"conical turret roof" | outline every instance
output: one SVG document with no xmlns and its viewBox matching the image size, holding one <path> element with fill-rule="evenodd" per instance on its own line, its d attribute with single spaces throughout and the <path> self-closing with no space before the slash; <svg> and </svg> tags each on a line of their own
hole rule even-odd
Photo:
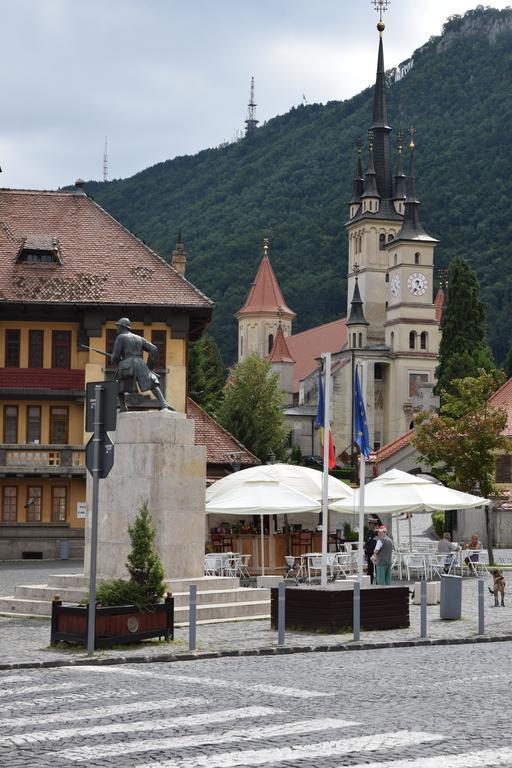
<svg viewBox="0 0 512 768">
<path fill-rule="evenodd" d="M 235 316 L 237 319 L 244 315 L 261 314 L 278 314 L 289 319 L 293 319 L 296 315 L 287 305 L 284 298 L 279 285 L 272 268 L 268 254 L 266 249 L 255 278 L 244 305 L 239 309 Z"/>
<path fill-rule="evenodd" d="M 272 363 L 295 363 L 295 360 L 290 352 L 281 326 L 279 326 L 268 361 Z"/>
<path fill-rule="evenodd" d="M 350 316 L 346 324 L 347 326 L 362 325 L 368 326 L 369 324 L 364 315 L 363 306 L 363 301 L 362 301 L 358 284 L 358 279 L 356 275 L 355 284 L 351 306 Z"/>
</svg>

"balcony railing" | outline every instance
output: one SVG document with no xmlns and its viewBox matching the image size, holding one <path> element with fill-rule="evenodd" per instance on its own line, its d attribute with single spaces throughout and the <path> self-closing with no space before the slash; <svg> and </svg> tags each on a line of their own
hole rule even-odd
<svg viewBox="0 0 512 768">
<path fill-rule="evenodd" d="M 44 445 L 31 446 L 23 445 L 10 445 L 2 444 L 0 448 L 0 472 L 19 471 L 33 471 L 37 473 L 52 471 L 62 473 L 83 474 L 85 467 L 85 448 L 81 446 L 66 446 Z"/>
<path fill-rule="evenodd" d="M 0 373 L 0 390 L 34 390 L 83 391 L 85 387 L 85 370 L 46 368 L 14 368 L 1 368 Z"/>
</svg>

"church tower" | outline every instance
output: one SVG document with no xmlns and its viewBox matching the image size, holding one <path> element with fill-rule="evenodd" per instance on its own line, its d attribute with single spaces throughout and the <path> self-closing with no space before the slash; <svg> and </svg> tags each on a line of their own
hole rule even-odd
<svg viewBox="0 0 512 768">
<path fill-rule="evenodd" d="M 382 17 L 388 3 L 384 0 L 373 0 L 380 17 L 378 24 L 379 41 L 372 121 L 368 134 L 366 169 L 363 176 L 360 140 L 346 227 L 349 242 L 347 308 L 347 344 L 338 357 L 340 364 L 333 389 L 335 421 L 333 438 L 339 452 L 350 450 L 353 443 L 352 403 L 354 366 L 362 362 L 365 373 L 363 383 L 371 445 L 376 449 L 409 430 L 413 416 L 413 400 L 422 384 L 433 384 L 439 349 L 439 321 L 433 301 L 433 253 L 437 241 L 426 233 L 420 224 L 414 167 L 414 128 L 411 132 L 408 175 L 404 174 L 403 133 L 398 133 L 398 150 L 394 174 L 391 147 L 391 128 L 388 123 L 385 81 L 383 35 L 385 27 Z"/>
<path fill-rule="evenodd" d="M 269 240 L 265 238 L 263 248 L 264 254 L 254 281 L 251 287 L 245 303 L 235 315 L 238 322 L 238 362 L 242 361 L 252 354 L 256 354 L 263 359 L 267 358 L 272 352 L 279 328 L 284 337 L 290 336 L 291 332 L 292 321 L 296 315 L 287 305 L 284 298 L 272 268 L 268 254 L 269 248 Z"/>
</svg>

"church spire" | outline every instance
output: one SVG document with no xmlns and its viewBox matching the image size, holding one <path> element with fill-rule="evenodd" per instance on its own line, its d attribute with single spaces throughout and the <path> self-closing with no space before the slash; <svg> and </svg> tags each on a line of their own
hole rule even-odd
<svg viewBox="0 0 512 768">
<path fill-rule="evenodd" d="M 368 157 L 367 167 L 365 175 L 364 192 L 361 196 L 363 198 L 378 198 L 380 197 L 377 184 L 377 176 L 374 161 L 374 136 L 372 128 L 368 133 L 369 138 Z"/>
<path fill-rule="evenodd" d="M 357 156 L 356 165 L 352 188 L 352 194 L 348 205 L 356 205 L 360 203 L 364 187 L 364 179 L 362 173 L 361 154 L 362 140 L 359 136 L 356 141 L 357 151 Z"/>
<path fill-rule="evenodd" d="M 355 278 L 355 285 L 352 298 L 350 315 L 346 323 L 347 326 L 361 325 L 368 326 L 369 324 L 364 315 L 363 306 L 363 302 L 361 298 L 358 282 L 359 266 L 355 262 L 353 270 Z"/>
<path fill-rule="evenodd" d="M 405 184 L 406 178 L 403 167 L 403 132 L 400 130 L 397 137 L 398 151 L 397 170 L 394 179 L 394 185 L 393 200 L 397 202 L 405 201 L 406 195 L 406 191 Z"/>
<path fill-rule="evenodd" d="M 375 163 L 377 188 L 382 199 L 391 199 L 393 194 L 392 185 L 391 154 L 390 139 L 391 128 L 388 124 L 387 103 L 385 89 L 385 76 L 383 42 L 383 33 L 385 26 L 382 17 L 389 4 L 389 0 L 373 0 L 374 6 L 380 17 L 377 26 L 379 33 L 379 46 L 373 108 L 373 122 Z"/>
<path fill-rule="evenodd" d="M 414 168 L 414 152 L 415 148 L 414 139 L 415 128 L 411 126 L 409 130 L 410 137 L 409 150 L 409 168 L 406 183 L 406 194 L 404 220 L 400 231 L 394 241 L 403 240 L 438 242 L 428 235 L 422 227 L 419 220 L 419 209 L 420 203 L 417 198 L 416 187 L 416 180 Z"/>
</svg>

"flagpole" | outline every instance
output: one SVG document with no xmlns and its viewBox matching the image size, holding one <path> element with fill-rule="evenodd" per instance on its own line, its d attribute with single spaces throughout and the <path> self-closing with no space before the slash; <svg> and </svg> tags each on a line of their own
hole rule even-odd
<svg viewBox="0 0 512 768">
<path fill-rule="evenodd" d="M 327 584 L 327 556 L 328 534 L 328 490 L 329 468 L 329 445 L 330 423 L 329 419 L 330 405 L 331 353 L 327 352 L 321 355 L 325 362 L 324 407 L 323 421 L 324 427 L 323 462 L 322 495 L 322 551 L 321 574 L 321 586 L 325 587 Z"/>
</svg>

